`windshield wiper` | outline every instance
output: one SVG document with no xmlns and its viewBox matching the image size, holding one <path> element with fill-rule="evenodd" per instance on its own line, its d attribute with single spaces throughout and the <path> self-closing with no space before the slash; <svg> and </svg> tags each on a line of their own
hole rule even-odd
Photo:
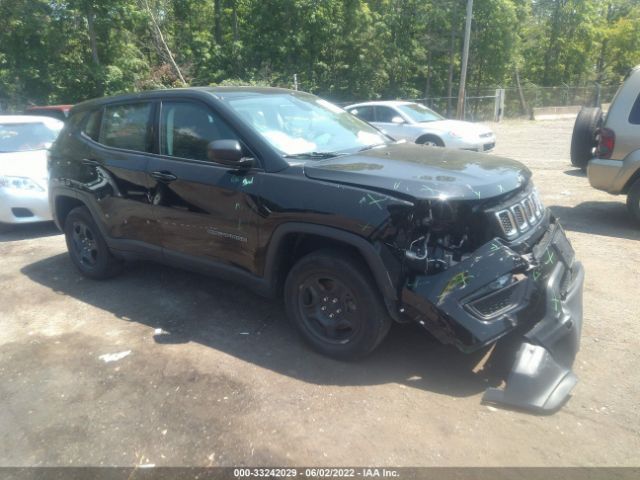
<svg viewBox="0 0 640 480">
<path fill-rule="evenodd" d="M 378 147 L 387 145 L 387 143 L 379 143 L 381 144 L 377 144 L 369 145 L 365 146 L 359 149 L 358 152 L 362 152 L 365 151 Z"/>
<path fill-rule="evenodd" d="M 284 158 L 289 158 L 310 159 L 324 159 L 331 158 L 343 155 L 346 155 L 346 153 L 338 152 L 307 152 L 303 153 L 290 154 L 284 155 Z"/>
</svg>

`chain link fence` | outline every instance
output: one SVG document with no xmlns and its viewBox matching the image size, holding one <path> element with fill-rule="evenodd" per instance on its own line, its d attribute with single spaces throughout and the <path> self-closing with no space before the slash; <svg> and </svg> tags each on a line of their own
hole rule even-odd
<svg viewBox="0 0 640 480">
<path fill-rule="evenodd" d="M 515 87 L 504 88 L 504 107 L 501 114 L 506 118 L 531 117 L 534 109 L 549 107 L 592 106 L 610 103 L 618 89 L 619 85 L 612 85 L 602 86 L 594 84 L 585 86 L 571 86 L 567 85 L 552 87 L 542 87 L 534 85 L 523 86 L 522 91 Z M 495 121 L 498 108 L 495 103 L 500 101 L 496 88 L 474 89 L 473 94 L 465 98 L 465 119 L 471 121 Z M 456 117 L 457 97 L 430 97 L 418 99 L 409 99 L 423 104 L 449 118 Z"/>
</svg>

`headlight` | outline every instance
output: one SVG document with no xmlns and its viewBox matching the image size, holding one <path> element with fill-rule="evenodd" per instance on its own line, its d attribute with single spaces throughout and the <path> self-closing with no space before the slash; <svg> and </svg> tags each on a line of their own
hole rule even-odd
<svg viewBox="0 0 640 480">
<path fill-rule="evenodd" d="M 25 177 L 4 176 L 0 176 L 0 188 L 23 190 L 43 192 L 45 190 L 35 182 L 29 178 Z"/>
</svg>

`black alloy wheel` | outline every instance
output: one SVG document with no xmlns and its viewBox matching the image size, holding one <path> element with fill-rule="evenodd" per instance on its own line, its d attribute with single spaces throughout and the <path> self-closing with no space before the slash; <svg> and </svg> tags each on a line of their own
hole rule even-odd
<svg viewBox="0 0 640 480">
<path fill-rule="evenodd" d="M 65 220 L 64 232 L 68 250 L 72 261 L 76 267 L 84 276 L 95 279 L 105 279 L 111 277 L 120 271 L 122 262 L 113 256 L 102 236 L 89 210 L 85 207 L 78 207 L 69 212 Z"/>
<path fill-rule="evenodd" d="M 288 317 L 304 339 L 318 352 L 337 359 L 350 360 L 362 357 L 373 351 L 387 335 L 392 322 L 379 290 L 376 285 L 368 268 L 362 260 L 350 253 L 335 249 L 322 249 L 310 253 L 298 260 L 289 273 L 284 286 L 285 305 Z"/>
<path fill-rule="evenodd" d="M 93 268 L 96 266 L 98 258 L 98 247 L 95 239 L 95 235 L 87 224 L 79 220 L 73 222 L 72 229 L 72 243 L 76 256 L 83 265 L 89 268 Z"/>
<path fill-rule="evenodd" d="M 301 283 L 298 292 L 298 306 L 300 315 L 310 332 L 323 342 L 334 343 L 346 343 L 357 333 L 363 322 L 361 318 L 362 312 L 358 307 L 356 297 L 353 291 L 331 273 L 327 272 L 323 274 L 313 274 Z"/>
</svg>

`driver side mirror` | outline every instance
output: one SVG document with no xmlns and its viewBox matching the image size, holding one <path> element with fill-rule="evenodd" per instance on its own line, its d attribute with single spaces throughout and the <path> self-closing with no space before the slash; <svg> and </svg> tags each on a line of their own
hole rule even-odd
<svg viewBox="0 0 640 480">
<path fill-rule="evenodd" d="M 216 140 L 209 143 L 207 147 L 207 156 L 209 161 L 224 165 L 238 169 L 247 169 L 252 167 L 255 163 L 255 159 L 251 157 L 247 157 L 243 156 L 241 143 L 236 140 L 227 139 L 229 140 Z"/>
<path fill-rule="evenodd" d="M 397 124 L 404 124 L 405 122 L 405 120 L 400 116 L 394 116 L 391 120 L 392 123 Z"/>
</svg>

